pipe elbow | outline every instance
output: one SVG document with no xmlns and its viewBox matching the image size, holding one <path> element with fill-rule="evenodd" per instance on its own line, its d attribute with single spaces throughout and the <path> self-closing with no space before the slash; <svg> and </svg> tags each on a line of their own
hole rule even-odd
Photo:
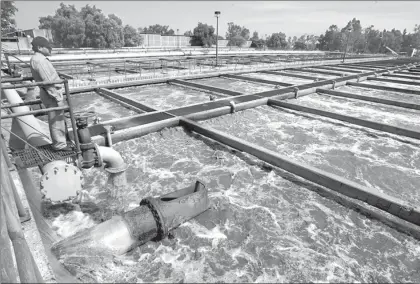
<svg viewBox="0 0 420 284">
<path fill-rule="evenodd" d="M 99 152 L 101 159 L 105 165 L 105 170 L 109 172 L 110 173 L 117 173 L 124 172 L 128 167 L 128 166 L 124 161 L 121 155 L 117 151 L 112 148 L 108 147 L 98 146 Z"/>
</svg>

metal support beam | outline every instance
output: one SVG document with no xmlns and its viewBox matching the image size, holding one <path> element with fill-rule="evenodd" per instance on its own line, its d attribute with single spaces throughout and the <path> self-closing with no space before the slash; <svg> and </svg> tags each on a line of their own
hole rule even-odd
<svg viewBox="0 0 420 284">
<path fill-rule="evenodd" d="M 388 74 L 383 74 L 383 76 L 394 78 L 408 79 L 411 80 L 420 80 L 420 76 L 406 76 L 402 75 Z"/>
<path fill-rule="evenodd" d="M 408 76 L 412 76 L 418 78 L 420 78 L 420 74 L 412 73 L 410 73 L 406 71 L 396 71 L 392 73 L 395 74 L 399 74 Z"/>
<path fill-rule="evenodd" d="M 292 77 L 303 79 L 312 80 L 327 80 L 327 78 L 310 76 L 306 75 L 296 74 L 288 72 L 274 71 L 261 71 L 257 73 L 261 73 L 275 75 L 279 75 L 283 76 Z"/>
<path fill-rule="evenodd" d="M 331 66 L 317 66 L 312 68 L 327 70 L 333 71 L 337 71 L 349 73 L 362 73 L 366 71 L 353 70 L 351 69 L 340 68 Z"/>
<path fill-rule="evenodd" d="M 147 112 L 153 112 L 158 110 L 132 99 L 126 97 L 120 94 L 114 92 L 110 90 L 103 88 L 97 88 L 99 89 L 95 90 L 99 95 L 104 95 L 108 96 L 128 104 L 131 106 L 144 111 Z"/>
<path fill-rule="evenodd" d="M 285 86 L 283 87 L 293 86 L 294 84 L 287 83 L 275 81 L 261 79 L 257 78 L 243 76 L 237 75 L 228 74 L 220 76 L 223 77 L 241 80 L 246 81 L 261 83 L 279 86 Z"/>
<path fill-rule="evenodd" d="M 406 93 L 411 94 L 420 95 L 420 90 L 411 90 L 402 88 L 383 86 L 370 84 L 353 82 L 347 82 L 347 85 L 351 86 L 368 88 L 380 90 L 392 91 L 397 92 Z"/>
<path fill-rule="evenodd" d="M 311 68 L 297 69 L 298 68 L 290 69 L 291 70 L 292 70 L 300 72 L 305 72 L 319 74 L 329 75 L 336 76 L 343 76 L 344 74 L 342 73 L 326 71 L 314 69 L 315 68 L 317 68 L 317 66 L 312 66 Z"/>
<path fill-rule="evenodd" d="M 411 109 L 420 110 L 420 106 L 419 104 L 415 104 L 399 101 L 391 100 L 375 97 L 361 95 L 345 92 L 331 90 L 321 89 L 317 89 L 316 92 L 320 94 L 324 94 L 334 96 L 342 97 L 360 100 L 373 102 L 388 105 L 406 108 Z"/>
<path fill-rule="evenodd" d="M 183 80 L 176 79 L 174 80 L 169 81 L 171 84 L 171 82 L 182 85 L 186 86 L 190 86 L 192 87 L 210 91 L 219 93 L 226 94 L 231 96 L 235 96 L 242 95 L 242 93 L 225 89 L 214 87 L 196 83 L 191 82 Z"/>
<path fill-rule="evenodd" d="M 342 68 L 354 69 L 367 70 L 374 71 L 380 68 L 374 68 L 362 66 L 355 64 L 345 64 L 341 65 L 327 65 L 332 67 L 335 66 Z"/>
<path fill-rule="evenodd" d="M 420 86 L 420 82 L 415 82 L 400 80 L 384 78 L 374 77 L 368 77 L 367 80 L 373 81 L 377 81 L 391 83 L 405 84 L 406 85 Z"/>
<path fill-rule="evenodd" d="M 401 200 L 380 192 L 376 189 L 367 187 L 348 180 L 336 175 L 299 162 L 254 144 L 242 140 L 225 133 L 213 129 L 209 127 L 205 127 L 188 119 L 180 118 L 180 125 L 207 137 L 217 141 L 235 149 L 248 153 L 264 161 L 322 186 L 323 186 L 352 198 L 360 200 L 414 224 L 420 225 L 420 208 L 413 207 Z"/>
<path fill-rule="evenodd" d="M 298 111 L 309 113 L 343 121 L 353 124 L 377 130 L 385 132 L 408 137 L 418 139 L 420 139 L 420 132 L 400 127 L 393 126 L 372 121 L 349 116 L 331 112 L 322 110 L 316 108 L 312 108 L 276 100 L 270 99 L 268 102 L 269 105 L 273 105 Z"/>
</svg>

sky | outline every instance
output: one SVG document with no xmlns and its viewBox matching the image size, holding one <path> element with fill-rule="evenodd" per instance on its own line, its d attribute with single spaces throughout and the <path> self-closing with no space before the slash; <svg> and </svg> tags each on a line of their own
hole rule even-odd
<svg viewBox="0 0 420 284">
<path fill-rule="evenodd" d="M 396 28 L 402 31 L 405 27 L 408 32 L 412 32 L 416 23 L 420 25 L 420 1 L 15 1 L 16 7 L 20 10 L 15 14 L 18 28 L 23 29 L 38 28 L 40 16 L 54 15 L 60 3 L 74 5 L 79 9 L 87 4 L 94 5 L 107 15 L 113 13 L 122 19 L 123 24 L 129 24 L 136 28 L 157 24 L 167 25 L 175 31 L 179 29 L 180 34 L 195 28 L 199 21 L 216 27 L 216 19 L 213 11 L 220 11 L 219 24 L 219 35 L 224 37 L 227 30 L 227 24 L 231 22 L 247 28 L 252 32 L 258 31 L 260 38 L 276 32 L 282 32 L 289 36 L 300 36 L 304 34 L 312 34 L 319 35 L 325 32 L 330 25 L 334 24 L 342 28 L 353 18 L 360 20 L 363 28 L 372 25 L 379 30 Z"/>
</svg>

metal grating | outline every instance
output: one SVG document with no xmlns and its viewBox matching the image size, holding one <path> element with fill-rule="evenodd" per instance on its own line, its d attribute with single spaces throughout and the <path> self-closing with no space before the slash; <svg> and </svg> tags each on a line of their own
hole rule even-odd
<svg viewBox="0 0 420 284">
<path fill-rule="evenodd" d="M 72 162 L 77 155 L 76 151 L 58 151 L 53 149 L 51 144 L 42 146 L 36 147 L 36 151 L 33 147 L 24 150 L 12 151 L 12 154 L 15 159 L 16 165 L 19 168 L 29 168 L 39 166 L 43 166 L 51 161 L 58 160 L 63 160 L 67 162 Z"/>
</svg>

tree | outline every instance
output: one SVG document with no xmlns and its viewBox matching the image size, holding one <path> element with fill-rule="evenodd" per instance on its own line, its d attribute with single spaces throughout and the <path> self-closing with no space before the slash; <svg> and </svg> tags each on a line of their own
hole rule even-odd
<svg viewBox="0 0 420 284">
<path fill-rule="evenodd" d="M 280 32 L 278 33 L 273 33 L 267 40 L 267 46 L 273 48 L 285 48 L 287 47 L 287 43 L 286 36 L 284 33 Z"/>
<path fill-rule="evenodd" d="M 373 53 L 378 53 L 380 48 L 381 44 L 380 32 L 377 30 L 375 30 L 373 25 L 370 26 L 364 30 L 364 34 L 366 42 L 366 52 Z"/>
<path fill-rule="evenodd" d="M 84 21 L 80 17 L 80 15 L 74 5 L 66 5 L 61 3 L 54 16 L 41 17 L 39 21 L 40 23 L 39 28 L 46 29 L 51 29 L 55 46 L 64 47 L 78 47 L 82 46 L 85 38 L 85 25 Z"/>
<path fill-rule="evenodd" d="M 81 16 L 84 21 L 86 26 L 85 31 L 85 37 L 84 46 L 89 47 L 99 48 L 103 48 L 107 47 L 107 42 L 105 32 L 106 21 L 106 17 L 99 8 L 98 10 L 95 5 L 92 7 L 88 5 L 82 8 L 80 12 Z"/>
<path fill-rule="evenodd" d="M 294 43 L 294 45 L 293 49 L 296 50 L 306 50 L 307 48 L 306 44 L 304 44 L 306 43 L 302 41 L 298 41 Z"/>
<path fill-rule="evenodd" d="M 175 35 L 175 33 L 173 29 L 169 29 L 169 26 L 164 26 L 157 24 L 153 25 L 151 25 L 147 28 L 145 28 L 143 29 L 143 33 L 153 34 L 168 35 Z"/>
<path fill-rule="evenodd" d="M 250 47 L 255 48 L 261 48 L 265 46 L 265 41 L 263 39 L 259 39 L 259 37 L 258 32 L 254 31 L 253 34 L 252 38 L 250 39 L 252 42 Z"/>
<path fill-rule="evenodd" d="M 247 28 L 238 26 L 232 22 L 231 22 L 229 23 L 228 24 L 228 30 L 226 33 L 226 38 L 229 40 L 228 45 L 231 46 L 240 46 L 244 45 L 247 40 L 248 40 L 250 36 L 250 32 Z"/>
<path fill-rule="evenodd" d="M 112 48 L 119 48 L 123 46 L 124 46 L 124 28 L 122 24 L 122 20 L 114 14 L 110 14 L 106 20 L 105 21 L 104 30 L 105 28 L 105 39 L 107 43 L 107 47 Z"/>
<path fill-rule="evenodd" d="M 124 34 L 124 46 L 127 47 L 132 47 L 141 45 L 142 41 L 142 39 L 135 28 L 129 25 L 126 25 L 124 28 L 123 32 Z"/>
<path fill-rule="evenodd" d="M 199 22 L 197 27 L 193 29 L 193 35 L 191 41 L 191 45 L 196 46 L 205 46 L 210 47 L 214 44 L 216 43 L 216 37 L 214 33 L 215 31 L 214 27 L 203 23 Z"/>
<path fill-rule="evenodd" d="M 1 31 L 2 35 L 13 32 L 16 30 L 16 23 L 14 18 L 15 14 L 18 10 L 15 6 L 15 5 L 14 1 L 1 1 Z"/>
<path fill-rule="evenodd" d="M 193 33 L 190 31 L 186 31 L 184 34 L 184 36 L 189 36 L 189 37 L 193 36 Z"/>
</svg>

